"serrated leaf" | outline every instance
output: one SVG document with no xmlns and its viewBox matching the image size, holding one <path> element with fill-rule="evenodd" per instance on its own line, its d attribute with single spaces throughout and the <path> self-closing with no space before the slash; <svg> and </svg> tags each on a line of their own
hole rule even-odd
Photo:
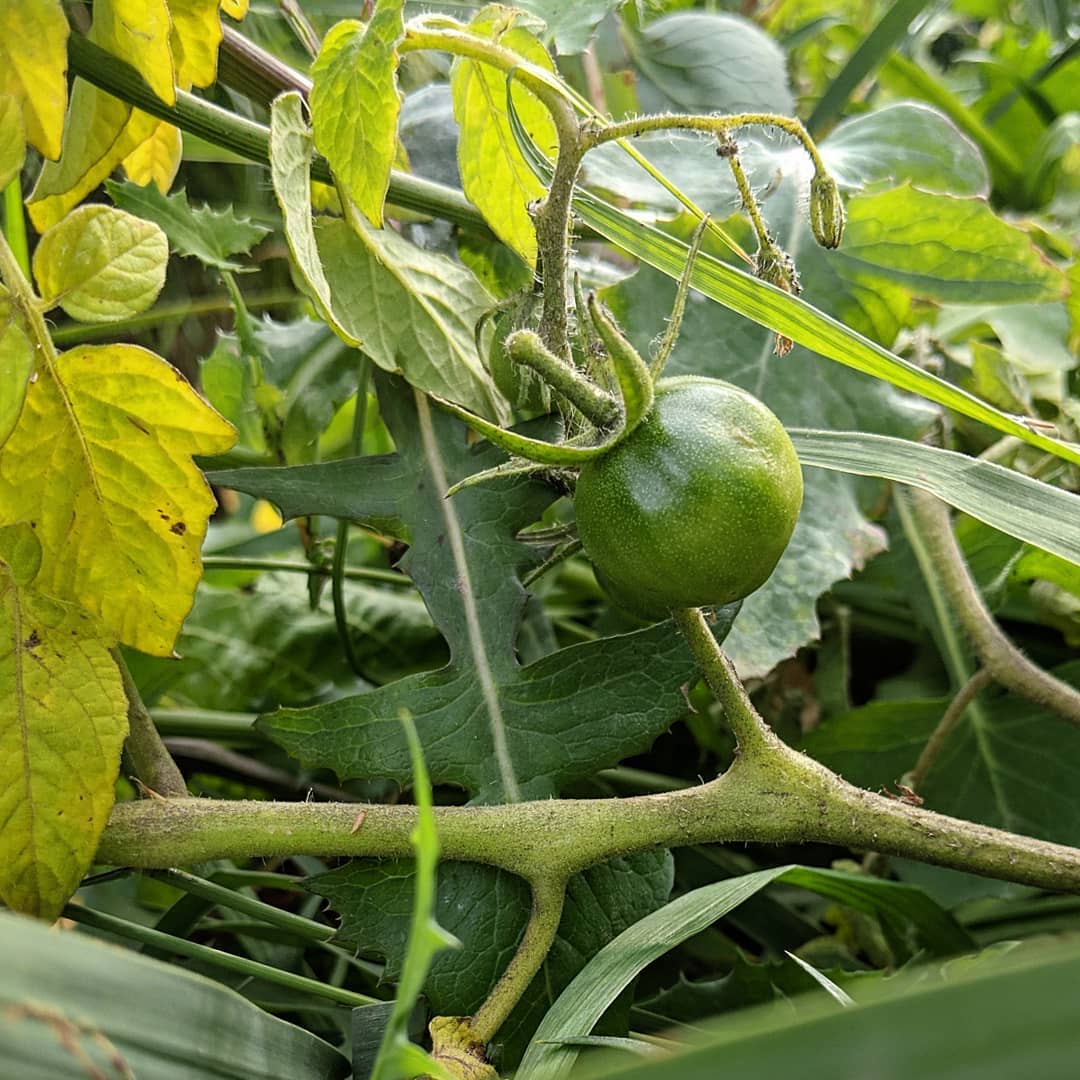
<svg viewBox="0 0 1080 1080">
<path fill-rule="evenodd" d="M 785 115 L 795 114 L 794 102 L 788 84 L 786 56 L 780 46 L 750 20 L 734 15 L 705 12 L 679 12 L 656 19 L 629 38 L 631 53 L 640 70 L 656 88 L 650 95 L 646 86 L 638 87 L 644 109 L 649 112 L 664 112 L 674 106 L 683 111 L 701 113 L 775 112 Z"/>
<path fill-rule="evenodd" d="M 243 270 L 243 264 L 232 260 L 232 256 L 246 253 L 270 231 L 268 227 L 238 216 L 232 208 L 214 209 L 208 206 L 190 207 L 185 190 L 166 195 L 151 185 L 106 181 L 106 189 L 117 206 L 138 217 L 156 223 L 164 232 L 172 249 L 179 255 L 196 257 L 206 266 L 233 271 Z"/>
<path fill-rule="evenodd" d="M 0 448 L 6 442 L 17 422 L 22 409 L 28 383 L 34 368 L 34 353 L 33 346 L 8 299 L 5 291 L 0 285 Z"/>
<path fill-rule="evenodd" d="M 76 606 L 60 602 L 40 591 L 36 580 L 43 555 L 31 524 L 0 526 L 0 718 L 0 898 L 12 909 L 53 921 L 90 865 L 113 802 L 122 744 L 127 732 L 127 703 L 118 669 L 108 650 L 112 643 L 102 628 Z"/>
<path fill-rule="evenodd" d="M 844 271 L 854 276 L 864 273 L 901 284 L 918 295 L 947 302 L 971 303 L 978 302 L 1011 303 L 1059 300 L 1065 293 L 1064 275 L 1036 250 L 1027 232 L 998 218 L 985 200 L 929 193 L 907 185 L 850 201 L 843 245 L 833 256 Z"/>
<path fill-rule="evenodd" d="M 505 1071 L 516 1063 L 545 1012 L 588 959 L 617 934 L 667 901 L 673 878 L 671 856 L 666 852 L 654 852 L 615 859 L 576 875 L 570 882 L 559 932 L 544 965 L 499 1033 L 500 1065 Z M 462 941 L 462 949 L 437 957 L 423 989 L 435 1014 L 472 1013 L 483 1001 L 505 967 L 524 930 L 530 903 L 528 886 L 522 880 L 495 868 L 453 862 L 440 865 L 436 916 L 440 924 Z M 409 895 L 413 878 L 411 866 L 407 863 L 354 861 L 341 868 L 305 881 L 310 890 L 326 897 L 341 917 L 340 939 L 357 945 L 366 955 L 386 958 L 385 979 L 397 981 L 408 936 Z M 611 1015 L 612 1031 L 625 1024 L 629 1001 Z"/>
<path fill-rule="evenodd" d="M 145 185 L 152 182 L 163 193 L 168 191 L 179 169 L 183 152 L 183 142 L 180 129 L 162 120 L 149 136 L 126 157 L 121 163 L 128 178 L 136 184 Z"/>
<path fill-rule="evenodd" d="M 404 36 L 403 0 L 391 0 L 379 4 L 367 26 L 351 19 L 337 23 L 326 36 L 312 70 L 313 84 L 310 99 L 315 145 L 326 158 L 348 196 L 375 227 L 382 227 L 384 202 L 397 152 L 397 123 L 402 101 L 397 85 L 398 45 Z"/>
<path fill-rule="evenodd" d="M 218 50 L 222 37 L 218 0 L 167 0 L 172 26 L 170 45 L 176 72 L 176 82 L 182 89 L 210 86 L 216 80 Z"/>
<path fill-rule="evenodd" d="M 69 28 L 60 0 L 0 0 L 0 94 L 12 95 L 21 105 L 27 138 L 47 159 L 59 157 L 67 96 L 67 40 Z"/>
<path fill-rule="evenodd" d="M 534 266 L 537 255 L 535 229 L 527 207 L 546 191 L 517 146 L 508 115 L 506 74 L 482 62 L 461 58 L 455 61 L 451 78 L 454 116 L 460 128 L 458 163 L 464 192 L 483 214 L 497 236 Z M 512 25 L 512 17 L 504 11 L 485 9 L 468 27 L 473 34 L 494 39 L 502 47 L 514 51 L 525 60 L 545 70 L 555 70 L 545 48 L 527 30 Z M 548 110 L 517 81 L 509 85 L 515 111 L 540 151 L 552 159 L 558 148 L 558 136 Z"/>
<path fill-rule="evenodd" d="M 685 645 L 667 622 L 636 633 L 573 646 L 522 667 L 514 650 L 526 597 L 518 577 L 543 556 L 514 538 L 555 496 L 555 491 L 530 479 L 508 478 L 464 490 L 449 501 L 438 498 L 449 485 L 500 460 L 500 453 L 488 444 L 469 448 L 461 425 L 403 387 L 382 377 L 379 384 L 381 408 L 399 451 L 394 455 L 286 469 L 237 470 L 214 474 L 216 482 L 271 499 L 287 517 L 313 512 L 378 523 L 412 540 L 402 566 L 414 580 L 450 648 L 451 662 L 440 670 L 402 679 L 366 694 L 307 709 L 280 711 L 259 721 L 274 739 L 307 762 L 327 764 L 342 776 L 384 776 L 406 785 L 411 774 L 407 750 L 395 719 L 401 706 L 414 715 L 433 782 L 458 785 L 480 801 L 498 801 L 515 785 L 523 797 L 544 797 L 644 747 L 686 711 L 681 686 L 696 670 Z M 731 609 L 720 610 L 715 632 L 722 637 L 732 615 Z M 480 597 L 484 603 L 482 620 L 475 608 Z"/>
<path fill-rule="evenodd" d="M 50 307 L 58 305 L 73 318 L 90 323 L 111 322 L 138 314 L 151 306 L 164 284 L 169 249 L 164 232 L 156 225 L 105 205 L 81 205 L 43 235 L 34 253 L 33 268 L 41 298 Z"/>
<path fill-rule="evenodd" d="M 954 729 L 919 789 L 929 808 L 969 820 L 1065 844 L 1080 844 L 1080 809 L 1072 795 L 1080 778 L 1080 731 L 1057 716 L 1010 694 L 978 701 Z M 947 699 L 878 702 L 828 720 L 805 739 L 802 748 L 861 787 L 891 786 L 912 767 L 947 706 Z M 1057 676 L 1072 685 L 1080 685 L 1080 662 L 1074 661 L 1055 670 Z"/>
<path fill-rule="evenodd" d="M 0 97 L 0 189 L 6 188 L 9 183 L 19 175 L 25 159 L 25 134 L 21 108 L 18 99 L 3 93 Z"/>
<path fill-rule="evenodd" d="M 59 162 L 46 161 L 26 205 L 35 226 L 41 233 L 58 222 L 104 180 L 111 172 L 156 131 L 161 121 L 76 78 L 64 130 Z M 87 38 L 137 69 L 163 101 L 171 105 L 175 99 L 173 64 L 170 49 L 170 20 L 165 0 L 99 0 L 94 6 L 94 19 Z"/>
<path fill-rule="evenodd" d="M 196 395 L 180 374 L 155 355 L 138 346 L 118 345 L 77 347 L 53 359 L 40 357 L 37 378 L 28 390 L 20 419 L 0 456 L 0 502 L 6 522 L 33 521 L 44 553 L 37 586 L 51 594 L 75 602 L 99 618 L 121 642 L 155 655 L 169 655 L 201 574 L 200 547 L 215 500 L 190 456 L 224 451 L 233 443 L 234 431 Z"/>
</svg>

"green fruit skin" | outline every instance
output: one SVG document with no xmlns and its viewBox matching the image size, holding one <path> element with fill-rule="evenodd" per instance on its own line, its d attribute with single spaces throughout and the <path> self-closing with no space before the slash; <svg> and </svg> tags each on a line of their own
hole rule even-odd
<svg viewBox="0 0 1080 1080">
<path fill-rule="evenodd" d="M 779 420 L 763 403 L 742 389 L 718 380 L 686 375 L 658 382 L 654 407 L 632 434 L 608 453 L 582 467 L 574 497 L 579 535 L 601 582 L 619 603 L 639 613 L 655 617 L 673 609 L 728 604 L 749 595 L 768 579 L 789 542 L 803 500 L 802 472 L 794 447 Z"/>
</svg>

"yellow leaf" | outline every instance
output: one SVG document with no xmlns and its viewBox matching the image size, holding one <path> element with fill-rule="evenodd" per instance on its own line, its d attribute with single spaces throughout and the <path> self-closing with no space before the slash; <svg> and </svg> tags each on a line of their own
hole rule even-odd
<svg viewBox="0 0 1080 1080">
<path fill-rule="evenodd" d="M 451 80 L 454 117 L 459 125 L 458 161 L 464 192 L 482 213 L 498 237 L 534 266 L 537 257 L 534 225 L 528 211 L 529 204 L 543 195 L 545 190 L 517 146 L 507 109 L 507 75 L 482 62 L 460 59 L 455 62 Z M 510 17 L 505 9 L 484 9 L 469 26 L 471 33 L 490 37 L 535 65 L 553 71 L 553 63 L 541 43 L 522 27 L 506 28 Z M 547 109 L 518 82 L 512 84 L 513 103 L 519 119 L 541 151 L 553 157 L 559 138 Z"/>
<path fill-rule="evenodd" d="M 169 11 L 172 21 L 172 33 L 171 42 L 178 86 L 188 90 L 191 86 L 206 87 L 216 80 L 218 50 L 222 36 L 217 0 L 169 0 Z"/>
<path fill-rule="evenodd" d="M 73 89 L 59 162 L 46 162 L 26 206 L 39 233 L 57 223 L 155 131 L 160 121 L 77 78 Z M 165 0 L 96 0 L 89 39 L 140 71 L 160 98 L 170 104 L 175 101 L 174 74 L 170 48 L 170 24 Z"/>
<path fill-rule="evenodd" d="M 27 203 L 28 212 L 37 230 L 43 232 L 58 222 L 90 193 L 141 143 L 152 134 L 159 122 L 156 118 L 137 110 L 82 80 L 76 80 L 72 93 L 68 122 L 64 130 L 63 147 L 59 161 L 45 163 Z"/>
<path fill-rule="evenodd" d="M 175 103 L 175 74 L 170 42 L 171 24 L 167 0 L 95 0 L 93 7 L 93 22 L 89 36 L 93 42 L 138 70 L 155 94 L 165 103 L 171 105 Z"/>
<path fill-rule="evenodd" d="M 18 101 L 10 95 L 0 95 L 0 189 L 6 188 L 9 183 L 19 175 L 25 159 L 25 133 L 21 107 Z"/>
<path fill-rule="evenodd" d="M 55 159 L 60 153 L 67 93 L 66 77 L 68 24 L 59 0 L 0 0 L 0 94 L 9 94 L 21 102 L 27 138 L 46 158 Z"/>
<path fill-rule="evenodd" d="M 34 368 L 32 344 L 7 297 L 6 291 L 0 286 L 0 448 L 4 445 L 20 415 L 29 379 Z"/>
<path fill-rule="evenodd" d="M 75 606 L 58 601 L 39 591 L 36 575 L 42 552 L 30 524 L 21 523 L 0 529 L 0 897 L 10 908 L 53 921 L 90 865 L 113 802 L 122 744 L 127 732 L 127 704 L 120 675 L 109 651 L 111 640 L 93 620 Z"/>
<path fill-rule="evenodd" d="M 129 179 L 143 187 L 153 181 L 162 194 L 167 194 L 179 168 L 183 151 L 182 135 L 179 129 L 166 122 L 160 122 L 152 135 L 123 160 L 123 166 Z"/>
<path fill-rule="evenodd" d="M 28 389 L 20 420 L 0 455 L 0 510 L 7 522 L 34 521 L 43 554 L 37 586 L 54 596 L 75 601 L 98 618 L 122 642 L 153 655 L 169 655 L 201 575 L 200 548 L 215 501 L 191 455 L 221 453 L 235 442 L 234 429 L 201 399 L 177 371 L 141 346 L 121 345 L 80 346 L 56 357 L 39 359 L 38 377 Z"/>
<path fill-rule="evenodd" d="M 247 13 L 249 4 L 247 0 L 221 0 L 221 10 L 231 18 L 237 21 L 241 21 Z"/>
<path fill-rule="evenodd" d="M 71 317 L 90 323 L 109 322 L 135 315 L 150 307 L 163 287 L 168 259 L 168 241 L 160 226 L 110 206 L 95 204 L 78 207 L 43 235 L 33 255 L 34 273 L 42 299 L 49 307 L 60 305 Z"/>
</svg>

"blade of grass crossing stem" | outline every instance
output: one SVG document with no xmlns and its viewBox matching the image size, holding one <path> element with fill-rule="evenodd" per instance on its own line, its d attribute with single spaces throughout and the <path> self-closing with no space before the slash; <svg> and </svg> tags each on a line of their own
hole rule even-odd
<svg viewBox="0 0 1080 1080">
<path fill-rule="evenodd" d="M 333 558 L 331 588 L 334 616 L 338 635 L 349 666 L 358 677 L 364 676 L 352 641 L 344 599 L 344 581 L 347 559 L 349 521 L 343 518 L 338 521 Z M 363 455 L 364 432 L 366 421 L 368 388 L 371 368 L 370 357 L 361 353 L 359 366 L 356 399 L 350 443 L 350 457 L 359 457 Z"/>
<path fill-rule="evenodd" d="M 636 923 L 603 948 L 565 989 L 540 1023 L 516 1076 L 516 1080 L 555 1080 L 568 1074 L 580 1051 L 564 1041 L 589 1035 L 596 1022 L 627 985 L 652 961 L 706 928 L 766 886 L 777 881 L 799 886 L 879 914 L 884 922 L 894 924 L 902 917 L 912 920 L 932 951 L 957 952 L 975 948 L 973 941 L 948 914 L 918 889 L 854 875 L 795 866 L 768 869 L 726 880 L 689 892 Z"/>
<path fill-rule="evenodd" d="M 839 432 L 792 429 L 788 430 L 802 464 L 842 472 L 883 478 L 921 488 L 969 515 L 1002 532 L 1080 565 L 1080 496 L 993 463 L 974 459 L 959 453 L 901 439 L 858 432 Z"/>
<path fill-rule="evenodd" d="M 885 13 L 879 22 L 849 57 L 847 62 L 819 100 L 806 125 L 811 134 L 817 137 L 840 116 L 851 95 L 861 81 L 889 57 L 902 39 L 906 37 L 909 26 L 928 4 L 930 0 L 897 0 Z"/>
<path fill-rule="evenodd" d="M 453 1080 L 453 1076 L 442 1066 L 409 1040 L 407 1031 L 409 1018 L 420 995 L 431 961 L 437 953 L 447 948 L 460 947 L 460 943 L 434 920 L 439 843 L 433 810 L 432 792 L 419 740 L 411 714 L 403 710 L 399 715 L 408 740 L 412 762 L 414 794 L 417 810 L 417 823 L 410 839 L 416 851 L 415 890 L 410 934 L 397 994 L 372 1073 L 372 1080 L 391 1080 L 423 1074 Z"/>
<path fill-rule="evenodd" d="M 849 1007 L 855 1004 L 854 1000 L 839 986 L 816 968 L 800 957 L 788 950 L 784 950 L 786 956 L 812 978 L 831 997 L 839 1004 L 844 1007 Z"/>
<path fill-rule="evenodd" d="M 912 392 L 1075 464 L 1080 464 L 1080 446 L 1050 438 L 966 391 L 896 355 L 804 301 L 703 252 L 695 258 L 690 279 L 691 287 L 731 310 L 823 356 Z M 655 227 L 633 219 L 593 193 L 578 189 L 574 198 L 574 211 L 585 224 L 631 255 L 678 281 L 684 272 L 689 255 L 689 245 Z M 550 162 L 540 153 L 514 111 L 511 100 L 509 114 L 512 132 L 528 164 L 543 183 L 550 184 L 552 169 Z"/>
</svg>

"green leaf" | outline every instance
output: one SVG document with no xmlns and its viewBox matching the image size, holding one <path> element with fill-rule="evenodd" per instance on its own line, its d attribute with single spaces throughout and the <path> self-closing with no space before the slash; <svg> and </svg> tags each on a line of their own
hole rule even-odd
<svg viewBox="0 0 1080 1080">
<path fill-rule="evenodd" d="M 527 207 L 546 191 L 522 154 L 509 123 L 507 95 L 511 94 L 515 111 L 541 153 L 552 159 L 558 148 L 558 137 L 551 116 L 538 99 L 518 82 L 507 83 L 507 75 L 488 64 L 463 58 L 456 59 L 451 78 L 454 116 L 460 128 L 458 164 L 465 195 L 480 209 L 498 237 L 533 266 L 537 256 L 535 229 Z M 525 28 L 513 26 L 513 17 L 500 9 L 484 9 L 469 27 L 471 33 L 490 39 L 544 70 L 555 70 L 545 48 Z"/>
<path fill-rule="evenodd" d="M 25 158 L 25 134 L 21 109 L 17 99 L 9 95 L 0 95 L 0 189 L 6 188 L 10 182 L 20 174 Z"/>
<path fill-rule="evenodd" d="M 0 95 L 9 95 L 21 104 L 23 124 L 28 140 L 46 159 L 59 157 L 67 96 L 66 82 L 68 22 L 59 0 L 9 1 L 0 5 Z"/>
<path fill-rule="evenodd" d="M 231 207 L 215 210 L 208 206 L 191 207 L 184 190 L 164 196 L 154 184 L 139 186 L 128 181 L 121 183 L 108 180 L 105 189 L 118 207 L 145 220 L 154 222 L 163 230 L 173 251 L 183 256 L 193 256 L 209 267 L 233 271 L 244 269 L 243 264 L 231 259 L 234 255 L 245 254 L 270 231 L 268 227 L 237 216 Z"/>
<path fill-rule="evenodd" d="M 13 1076 L 85 1080 L 88 1060 L 100 1076 L 120 1075 L 118 1061 L 133 1075 L 175 1080 L 212 1076 L 230 1080 L 330 1080 L 349 1076 L 348 1061 L 332 1046 L 304 1030 L 268 1014 L 231 989 L 202 976 L 72 932 L 57 934 L 15 915 L 0 912 L 0 948 L 5 958 L 5 977 L 0 983 L 0 1052 Z"/>
<path fill-rule="evenodd" d="M 82 611 L 41 592 L 34 583 L 41 563 L 41 547 L 29 523 L 0 527 L 0 732 L 0 896 L 8 907 L 54 921 L 89 867 L 113 803 L 121 747 L 127 732 L 127 701 L 116 665 L 110 653 L 111 636 Z"/>
<path fill-rule="evenodd" d="M 981 954 L 971 963 L 950 965 L 944 977 L 926 978 L 919 971 L 866 988 L 857 1007 L 840 1010 L 832 1001 L 797 1001 L 795 1016 L 788 1001 L 752 1013 L 743 1023 L 710 1027 L 674 1053 L 642 1066 L 614 1059 L 601 1074 L 614 1080 L 666 1080 L 673 1075 L 688 1080 L 709 1080 L 721 1073 L 754 1080 L 796 1075 L 807 1080 L 828 1080 L 871 1073 L 881 1080 L 908 1080 L 913 1074 L 933 1080 L 952 1080 L 965 1074 L 988 1080 L 1014 1080 L 1016 1076 L 1063 1077 L 1070 1075 L 1080 1048 L 1080 1036 L 1073 1021 L 1072 991 L 1080 974 L 1080 960 L 1075 949 L 1018 949 L 1006 954 Z"/>
<path fill-rule="evenodd" d="M 944 952 L 965 950 L 973 943 L 954 921 L 920 890 L 872 878 L 795 866 L 782 866 L 721 881 L 686 893 L 636 923 L 603 948 L 558 998 L 535 1033 L 517 1076 L 520 1080 L 557 1080 L 568 1073 L 578 1056 L 578 1048 L 564 1044 L 564 1040 L 588 1035 L 597 1021 L 623 988 L 653 960 L 700 932 L 774 881 L 800 886 L 880 914 L 899 923 L 912 920 L 931 946 Z"/>
<path fill-rule="evenodd" d="M 503 419 L 504 407 L 478 356 L 474 325 L 494 302 L 468 270 L 443 255 L 423 251 L 391 232 L 371 230 L 356 220 L 356 230 L 343 220 L 321 219 L 317 230 L 312 227 L 310 201 L 311 137 L 302 116 L 302 98 L 293 92 L 276 99 L 272 115 L 271 157 L 274 186 L 283 212 L 290 250 L 320 313 L 346 343 L 360 347 L 384 370 L 403 373 L 417 388 L 463 403 L 478 413 Z"/>
<path fill-rule="evenodd" d="M 749 20 L 734 15 L 700 12 L 679 12 L 656 19 L 629 39 L 631 54 L 639 69 L 663 95 L 660 101 L 643 86 L 638 89 L 646 112 L 661 112 L 674 106 L 686 112 L 707 113 L 772 112 L 791 116 L 796 109 L 789 89 L 786 58 L 781 48 L 766 33 Z"/>
<path fill-rule="evenodd" d="M 1080 565 L 1080 495 L 1054 487 L 998 465 L 973 459 L 961 454 L 923 444 L 860 432 L 794 430 L 790 432 L 802 464 L 868 476 L 876 476 L 921 488 L 999 530 Z"/>
<path fill-rule="evenodd" d="M 286 238 L 296 267 L 319 314 L 348 345 L 359 345 L 360 341 L 346 330 L 335 314 L 331 289 L 323 270 L 312 224 L 311 186 L 310 169 L 314 148 L 313 137 L 304 115 L 305 105 L 303 97 L 297 92 L 289 92 L 279 96 L 272 105 L 270 135 L 270 162 L 273 187 L 282 213 Z"/>
<path fill-rule="evenodd" d="M 388 777 L 406 785 L 412 773 L 407 748 L 395 718 L 403 706 L 415 717 L 433 782 L 455 784 L 480 801 L 497 801 L 512 793 L 527 798 L 545 797 L 646 746 L 687 710 L 681 687 L 696 671 L 688 650 L 669 622 L 636 633 L 573 646 L 522 668 L 514 649 L 526 596 L 518 578 L 545 554 L 516 541 L 516 532 L 535 521 L 557 494 L 550 487 L 516 477 L 466 489 L 449 501 L 437 497 L 455 481 L 498 462 L 499 452 L 488 444 L 469 448 L 461 425 L 397 382 L 382 378 L 379 383 L 380 403 L 398 449 L 398 454 L 286 469 L 237 470 L 212 474 L 216 482 L 272 500 L 286 517 L 317 512 L 375 524 L 411 541 L 401 565 L 417 585 L 450 649 L 451 663 L 436 671 L 402 679 L 369 693 L 305 709 L 285 710 L 265 716 L 259 723 L 272 738 L 307 763 L 330 766 L 341 776 Z M 722 608 L 715 632 L 722 638 L 733 612 Z"/>
<path fill-rule="evenodd" d="M 546 25 L 545 40 L 553 40 L 557 52 L 561 55 L 576 55 L 585 51 L 598 25 L 607 13 L 621 7 L 623 0 L 520 0 L 517 6 L 542 18 Z"/>
<path fill-rule="evenodd" d="M 345 192 L 374 226 L 382 227 L 384 201 L 397 151 L 397 123 L 402 101 L 397 85 L 398 45 L 404 36 L 402 0 L 379 3 L 367 27 L 353 19 L 338 22 L 326 36 L 312 70 L 313 84 L 310 99 L 315 145 L 326 158 Z"/>
<path fill-rule="evenodd" d="M 517 1061 L 547 1009 L 591 957 L 612 938 L 666 901 L 672 886 L 671 856 L 662 852 L 620 858 L 592 868 L 571 879 L 558 935 L 542 968 L 499 1033 L 500 1065 L 509 1069 Z M 451 862 L 440 866 L 437 917 L 440 924 L 462 941 L 462 950 L 438 956 L 424 990 L 434 1014 L 467 1014 L 479 1007 L 502 972 L 524 929 L 530 904 L 529 889 L 523 880 L 494 868 Z M 342 918 L 338 940 L 356 944 L 365 954 L 387 959 L 386 980 L 397 981 L 408 934 L 410 890 L 413 878 L 412 867 L 406 863 L 353 861 L 344 867 L 306 880 L 310 890 L 326 897 Z M 613 1031 L 625 1025 L 629 1002 L 624 1000 L 607 1026 Z"/>
<path fill-rule="evenodd" d="M 977 710 L 969 709 L 946 742 L 919 791 L 930 808 L 962 818 L 1066 844 L 1080 844 L 1080 809 L 1071 795 L 1080 779 L 1080 731 L 1055 715 L 1010 694 L 981 700 Z M 878 702 L 828 720 L 803 741 L 805 750 L 858 786 L 876 787 L 895 783 L 914 763 L 945 709 L 946 701 Z M 1054 672 L 1072 685 L 1080 684 L 1080 662 L 1070 662 Z"/>
<path fill-rule="evenodd" d="M 989 194 L 990 181 L 984 162 L 976 146 L 943 114 L 923 103 L 899 102 L 859 115 L 840 124 L 819 147 L 830 173 L 843 188 L 857 189 L 887 182 L 891 187 L 907 181 L 921 190 L 957 196 L 984 196 Z"/>
<path fill-rule="evenodd" d="M 92 323 L 114 322 L 138 314 L 151 306 L 164 285 L 169 246 L 164 233 L 157 225 L 106 205 L 79 206 L 43 235 L 34 253 L 33 269 L 43 301 L 50 307 L 59 305 L 70 317 Z"/>
<path fill-rule="evenodd" d="M 1062 274 L 1038 252 L 1025 231 L 998 218 L 984 200 L 928 193 L 906 185 L 878 194 L 864 196 L 849 203 L 847 227 L 842 248 L 834 255 L 849 273 L 863 272 L 902 284 L 917 295 L 947 302 L 979 302 L 1012 303 L 1061 299 L 1065 291 Z"/>
<path fill-rule="evenodd" d="M 17 423 L 22 410 L 28 384 L 34 368 L 34 353 L 33 346 L 4 290 L 0 285 L 0 448 L 4 445 Z"/>
</svg>

